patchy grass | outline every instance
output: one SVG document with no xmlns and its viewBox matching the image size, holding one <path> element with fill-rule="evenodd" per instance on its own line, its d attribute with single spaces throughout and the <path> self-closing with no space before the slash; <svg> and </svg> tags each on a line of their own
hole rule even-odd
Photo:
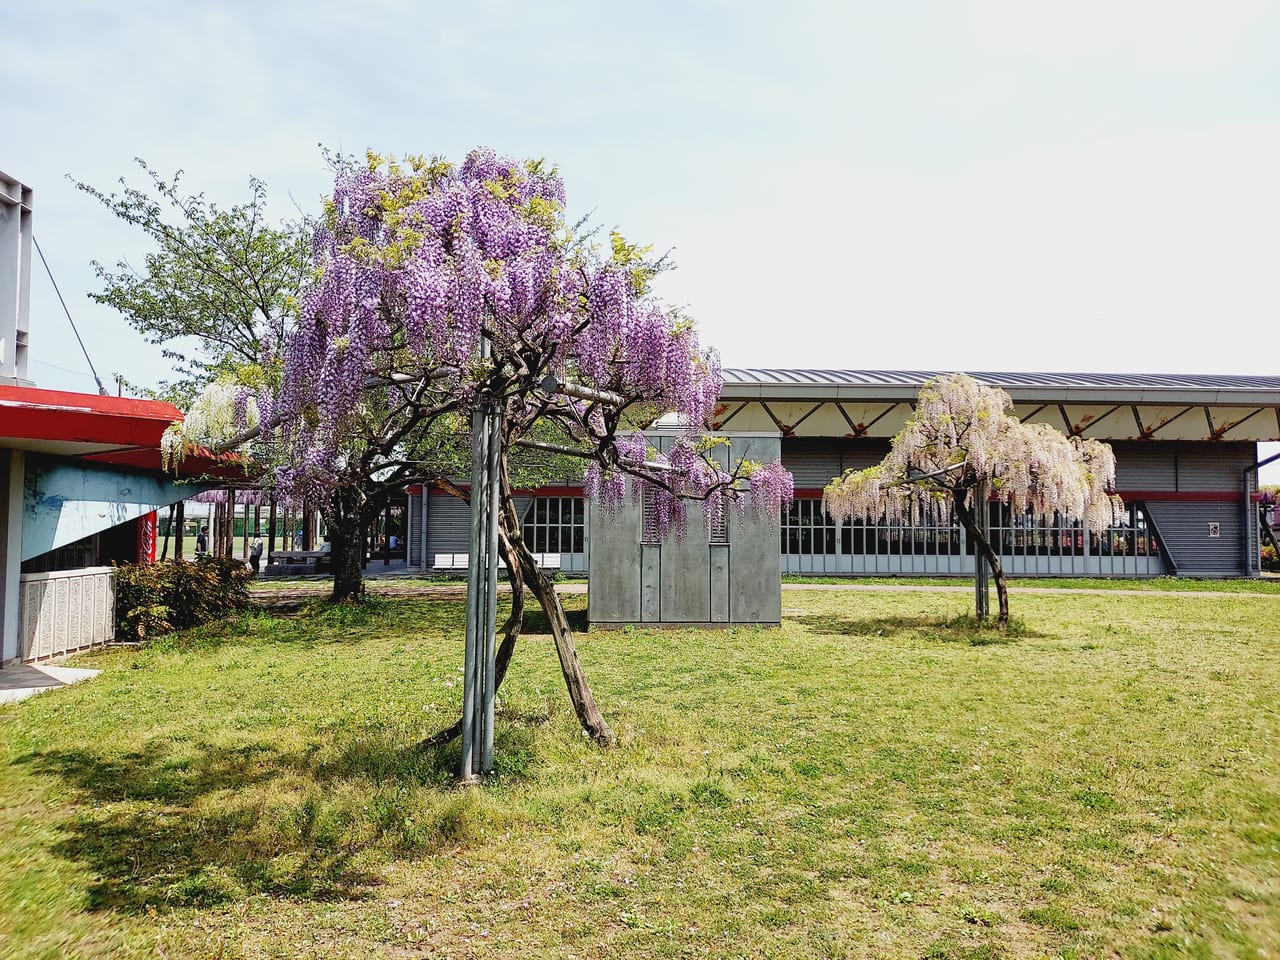
<svg viewBox="0 0 1280 960">
<path fill-rule="evenodd" d="M 1018 628 L 1000 636 L 973 625 L 958 595 L 801 591 L 785 593 L 782 629 L 606 631 L 579 636 L 580 652 L 621 744 L 603 753 L 584 740 L 567 705 L 549 639 L 524 639 L 501 699 L 494 778 L 479 791 L 454 787 L 457 747 L 420 751 L 415 742 L 454 719 L 460 692 L 462 604 L 441 599 L 376 599 L 364 608 L 314 606 L 298 618 L 251 615 L 142 649 L 81 658 L 105 672 L 95 680 L 0 709 L 0 955 L 8 957 L 724 957 L 1083 958 L 1262 957 L 1280 941 L 1280 641 L 1271 606 L 1224 597 L 1028 594 L 1017 601 Z"/>
</svg>

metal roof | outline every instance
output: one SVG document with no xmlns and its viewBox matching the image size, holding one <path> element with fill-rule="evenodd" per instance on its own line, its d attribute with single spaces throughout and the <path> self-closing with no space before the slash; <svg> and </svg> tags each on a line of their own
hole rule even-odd
<svg viewBox="0 0 1280 960">
<path fill-rule="evenodd" d="M 1215 375 L 1047 373 L 968 371 L 977 381 L 1006 390 L 1016 402 L 1160 403 L 1225 404 L 1280 408 L 1280 377 Z M 723 370 L 723 400 L 758 398 L 784 399 L 881 400 L 913 398 L 928 379 L 955 371 L 905 371 L 731 368 Z"/>
<path fill-rule="evenodd" d="M 1057 373 L 964 371 L 982 383 L 1007 389 L 1011 387 L 1073 387 L 1129 389 L 1156 388 L 1207 390 L 1247 390 L 1280 391 L 1280 377 L 1218 375 Z M 905 371 L 752 368 L 729 368 L 721 371 L 725 385 L 893 385 L 920 388 L 928 379 L 958 371 Z"/>
<path fill-rule="evenodd" d="M 1216 375 L 1047 373 L 970 371 L 971 377 L 1009 393 L 1021 418 L 1047 421 L 1076 435 L 1108 439 L 1235 440 L 1245 441 L 1280 440 L 1280 377 Z M 897 433 L 925 381 L 950 371 L 902 371 L 732 368 L 722 371 L 723 385 L 714 423 L 718 429 L 753 430 L 778 429 L 785 436 L 819 436 L 890 437 Z"/>
</svg>

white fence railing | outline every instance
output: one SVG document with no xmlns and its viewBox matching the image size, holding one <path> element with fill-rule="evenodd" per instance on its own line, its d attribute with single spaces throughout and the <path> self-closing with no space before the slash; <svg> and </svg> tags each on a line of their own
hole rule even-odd
<svg viewBox="0 0 1280 960">
<path fill-rule="evenodd" d="M 44 660 L 101 645 L 114 639 L 115 613 L 115 572 L 113 567 L 94 567 L 74 570 L 21 575 L 19 579 L 19 611 L 20 655 L 23 662 Z"/>
</svg>

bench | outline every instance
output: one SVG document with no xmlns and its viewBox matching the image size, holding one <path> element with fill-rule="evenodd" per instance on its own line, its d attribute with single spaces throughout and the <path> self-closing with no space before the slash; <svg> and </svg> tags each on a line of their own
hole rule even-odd
<svg viewBox="0 0 1280 960">
<path fill-rule="evenodd" d="M 328 568 L 330 555 L 329 551 L 275 550 L 268 555 L 264 570 L 267 575 L 314 574 Z"/>
<path fill-rule="evenodd" d="M 464 571 L 468 570 L 469 555 L 465 553 L 459 554 L 451 554 L 433 554 L 432 569 L 437 572 L 445 572 Z M 561 553 L 537 553 L 532 555 L 539 567 L 544 570 L 559 570 L 561 565 Z"/>
</svg>

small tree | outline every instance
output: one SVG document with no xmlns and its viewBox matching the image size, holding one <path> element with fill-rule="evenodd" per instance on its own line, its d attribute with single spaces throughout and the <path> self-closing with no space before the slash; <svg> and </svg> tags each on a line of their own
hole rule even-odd
<svg viewBox="0 0 1280 960">
<path fill-rule="evenodd" d="M 1012 413 L 1013 403 L 1005 391 L 983 385 L 964 373 L 930 379 L 921 390 L 914 413 L 892 443 L 891 451 L 879 465 L 846 473 L 824 488 L 824 507 L 838 523 L 852 518 L 909 520 L 913 509 L 930 501 L 948 501 L 977 551 L 976 563 L 986 562 L 996 583 L 999 604 L 998 627 L 1007 628 L 1009 616 L 1007 585 L 999 556 L 989 541 L 979 515 L 991 498 L 1019 511 L 1029 508 L 1044 515 L 1056 512 L 1081 520 L 1090 531 L 1099 532 L 1117 522 L 1124 505 L 1109 490 L 1114 486 L 1115 460 L 1109 445 L 1090 439 L 1069 438 L 1049 425 L 1021 423 Z"/>
</svg>

